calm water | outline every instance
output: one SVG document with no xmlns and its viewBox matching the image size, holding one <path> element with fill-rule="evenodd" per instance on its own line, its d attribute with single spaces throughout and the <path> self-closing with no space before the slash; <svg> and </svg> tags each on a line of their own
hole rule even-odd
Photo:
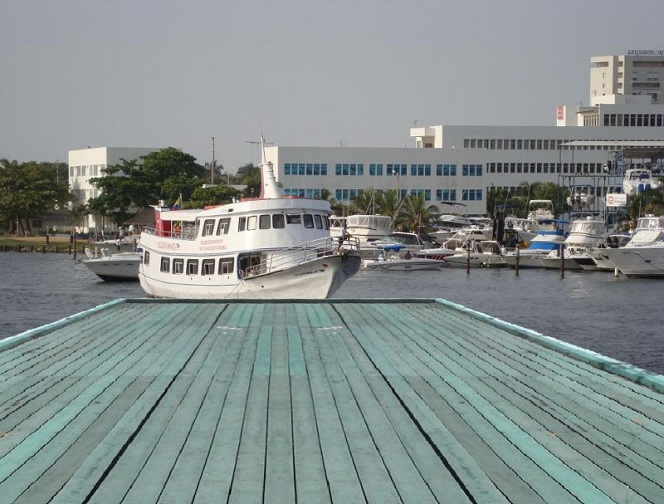
<svg viewBox="0 0 664 504">
<path fill-rule="evenodd" d="M 644 280 L 616 278 L 610 273 L 583 273 L 567 272 L 562 280 L 556 271 L 522 270 L 517 278 L 513 270 L 471 270 L 469 276 L 464 269 L 448 269 L 442 271 L 398 272 L 361 272 L 344 285 L 336 294 L 336 298 L 443 298 L 537 331 L 657 373 L 664 374 L 664 338 L 661 294 L 664 288 L 664 280 Z M 145 297 L 138 283 L 104 283 L 66 254 L 32 254 L 0 253 L 1 288 L 0 309 L 0 339 L 51 322 L 114 299 Z"/>
</svg>

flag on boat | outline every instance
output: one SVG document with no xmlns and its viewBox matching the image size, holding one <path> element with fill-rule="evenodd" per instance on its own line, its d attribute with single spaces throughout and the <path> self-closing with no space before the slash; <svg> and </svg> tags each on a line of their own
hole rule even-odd
<svg viewBox="0 0 664 504">
<path fill-rule="evenodd" d="M 171 208 L 171 210 L 180 210 L 182 205 L 182 197 L 180 194 L 180 197 L 179 197 Z"/>
</svg>

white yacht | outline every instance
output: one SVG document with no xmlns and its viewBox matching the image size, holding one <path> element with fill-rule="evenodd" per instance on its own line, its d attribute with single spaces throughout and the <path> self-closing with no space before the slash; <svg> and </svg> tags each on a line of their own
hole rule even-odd
<svg viewBox="0 0 664 504">
<path fill-rule="evenodd" d="M 608 260 L 622 273 L 628 277 L 657 277 L 664 278 L 664 216 L 656 216 L 649 214 L 638 219 L 636 228 L 631 240 L 622 247 L 601 249 L 600 254 Z"/>
<path fill-rule="evenodd" d="M 604 220 L 591 215 L 587 215 L 572 221 L 569 233 L 565 240 L 564 250 L 565 269 L 574 270 L 593 270 L 597 269 L 595 262 L 589 253 L 591 249 L 604 243 L 606 235 L 606 225 Z M 550 269 L 560 269 L 561 255 L 560 250 L 550 252 L 547 256 L 540 259 L 545 268 Z"/>
<path fill-rule="evenodd" d="M 507 263 L 503 254 L 499 242 L 492 240 L 477 241 L 467 242 L 462 250 L 458 253 L 445 257 L 444 262 L 449 266 L 458 268 L 469 267 L 474 267 L 493 268 L 506 267 Z"/>
<path fill-rule="evenodd" d="M 331 212 L 329 202 L 318 199 L 286 197 L 276 180 L 272 164 L 265 162 L 264 148 L 261 166 L 262 186 L 261 196 L 198 211 L 184 217 L 178 212 L 156 207 L 156 229 L 143 229 L 140 241 L 143 251 L 143 259 L 139 269 L 139 281 L 147 294 L 154 297 L 207 299 L 246 298 L 271 299 L 320 299 L 329 297 L 349 278 L 359 271 L 361 260 L 357 252 L 357 239 L 331 238 L 329 217 Z"/>
<path fill-rule="evenodd" d="M 661 183 L 658 179 L 654 178 L 651 171 L 645 168 L 631 168 L 626 170 L 625 171 L 623 182 L 623 192 L 629 196 L 640 194 L 648 190 L 660 188 Z"/>
</svg>

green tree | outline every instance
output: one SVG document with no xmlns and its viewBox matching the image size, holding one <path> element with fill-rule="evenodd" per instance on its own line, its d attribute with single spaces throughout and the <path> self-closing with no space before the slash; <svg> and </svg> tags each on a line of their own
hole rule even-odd
<svg viewBox="0 0 664 504">
<path fill-rule="evenodd" d="M 351 201 L 351 213 L 364 214 L 372 214 L 376 213 L 376 208 L 378 207 L 377 200 L 377 191 L 371 189 L 359 190 Z"/>
<path fill-rule="evenodd" d="M 59 174 L 60 164 L 56 163 L 43 163 L 32 161 L 24 163 L 2 159 L 0 163 L 0 214 L 7 228 L 18 234 L 31 234 L 30 219 L 39 217 L 49 210 L 65 205 L 74 198 L 69 192 L 67 179 L 60 180 Z"/>
<path fill-rule="evenodd" d="M 393 229 L 397 229 L 400 225 L 399 213 L 402 207 L 402 203 L 396 189 L 389 189 L 385 191 L 380 191 L 377 195 L 377 201 L 380 214 L 392 217 Z"/>
<path fill-rule="evenodd" d="M 244 165 L 238 169 L 236 177 L 240 182 L 241 184 L 246 185 L 244 192 L 245 197 L 258 197 L 261 193 L 261 185 L 262 181 L 261 174 L 261 168 L 256 166 L 249 162 L 248 164 Z"/>
<path fill-rule="evenodd" d="M 137 160 L 128 160 L 122 159 L 120 164 L 109 166 L 103 170 L 104 176 L 91 179 L 90 183 L 100 190 L 100 195 L 90 201 L 90 210 L 97 215 L 105 215 L 118 225 L 138 211 L 163 199 L 168 205 L 174 203 L 181 195 L 185 201 L 191 198 L 194 191 L 205 183 L 205 168 L 197 164 L 194 157 L 177 149 L 170 147 L 144 156 Z"/>
<path fill-rule="evenodd" d="M 430 231 L 430 221 L 439 211 L 435 205 L 427 205 L 424 194 L 412 195 L 406 197 L 401 214 L 401 224 L 412 232 L 421 233 Z"/>
<path fill-rule="evenodd" d="M 193 208 L 203 208 L 206 206 L 218 205 L 230 203 L 235 199 L 241 197 L 241 192 L 227 185 L 216 185 L 214 186 L 196 188 L 193 192 L 189 202 Z"/>
</svg>

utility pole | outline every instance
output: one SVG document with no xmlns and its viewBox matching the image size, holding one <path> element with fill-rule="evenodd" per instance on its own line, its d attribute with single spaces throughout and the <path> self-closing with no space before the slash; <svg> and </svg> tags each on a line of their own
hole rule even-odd
<svg viewBox="0 0 664 504">
<path fill-rule="evenodd" d="M 215 160 L 215 139 L 213 136 L 212 139 L 211 148 L 212 154 L 210 166 L 210 182 L 213 186 L 214 182 Z"/>
</svg>

